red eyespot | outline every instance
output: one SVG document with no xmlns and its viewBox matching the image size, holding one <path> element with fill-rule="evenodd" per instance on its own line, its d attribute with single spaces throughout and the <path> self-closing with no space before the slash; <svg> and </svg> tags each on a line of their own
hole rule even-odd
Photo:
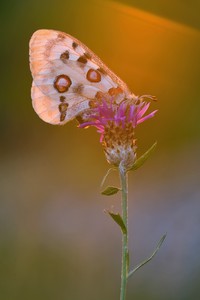
<svg viewBox="0 0 200 300">
<path fill-rule="evenodd" d="M 71 79 L 66 75 L 62 74 L 62 75 L 57 76 L 54 82 L 54 87 L 59 93 L 63 93 L 67 91 L 71 85 L 72 83 Z"/>
<path fill-rule="evenodd" d="M 100 73 L 96 70 L 92 69 L 89 69 L 86 76 L 87 80 L 91 82 L 99 82 L 101 81 L 101 77 Z"/>
</svg>

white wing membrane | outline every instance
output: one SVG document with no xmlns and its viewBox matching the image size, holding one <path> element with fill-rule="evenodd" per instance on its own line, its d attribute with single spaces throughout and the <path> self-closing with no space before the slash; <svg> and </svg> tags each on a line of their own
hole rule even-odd
<svg viewBox="0 0 200 300">
<path fill-rule="evenodd" d="M 31 95 L 34 109 L 41 119 L 52 124 L 64 124 L 86 110 L 90 109 L 90 102 L 95 99 L 98 92 L 106 94 L 114 89 L 120 96 L 121 101 L 128 95 L 130 95 L 130 91 L 124 82 L 113 73 L 94 53 L 78 40 L 64 33 L 52 30 L 38 30 L 33 35 L 30 41 L 30 66 L 33 77 L 33 82 Z"/>
<path fill-rule="evenodd" d="M 31 90 L 32 102 L 34 110 L 35 110 L 42 120 L 49 123 L 54 125 L 61 124 L 60 117 L 60 112 L 58 108 L 58 103 L 54 101 L 52 101 L 52 98 L 47 96 L 43 94 L 39 88 L 33 82 Z M 66 112 L 66 117 L 65 117 L 68 121 L 73 119 L 75 115 L 75 111 L 77 115 L 89 108 L 87 104 L 81 96 L 77 100 L 77 96 L 75 99 L 71 98 L 73 100 Z"/>
</svg>

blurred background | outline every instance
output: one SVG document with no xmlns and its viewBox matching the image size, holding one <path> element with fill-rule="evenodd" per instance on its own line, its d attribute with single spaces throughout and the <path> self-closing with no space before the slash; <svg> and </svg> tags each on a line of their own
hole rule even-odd
<svg viewBox="0 0 200 300">
<path fill-rule="evenodd" d="M 102 210 L 112 208 L 117 212 L 120 208 L 120 195 L 110 197 L 100 196 L 100 183 L 109 167 L 106 161 L 95 129 L 79 130 L 75 121 L 62 127 L 49 125 L 41 121 L 32 108 L 30 94 L 32 80 L 29 68 L 28 45 L 30 37 L 35 30 L 42 28 L 57 29 L 68 33 L 79 39 L 101 57 L 104 62 L 126 82 L 135 94 L 154 94 L 159 99 L 157 103 L 152 103 L 151 109 L 160 109 L 157 115 L 137 128 L 138 154 L 143 154 L 157 139 L 158 145 L 153 156 L 142 168 L 129 176 L 129 222 L 131 267 L 150 255 L 162 235 L 167 232 L 167 238 L 157 256 L 147 265 L 136 273 L 129 281 L 127 299 L 163 300 L 172 299 L 180 300 L 199 299 L 200 295 L 200 202 L 199 179 L 200 129 L 199 114 L 200 108 L 199 85 L 200 21 L 199 17 L 200 1 L 171 1 L 145 0 L 113 1 L 25 0 L 15 1 L 9 0 L 1 2 L 0 17 L 1 42 L 0 53 L 1 67 L 0 152 L 0 300 L 68 299 L 109 300 L 119 299 L 121 252 L 121 234 L 117 226 Z M 107 184 L 118 184 L 118 178 L 114 171 L 108 179 Z"/>
</svg>

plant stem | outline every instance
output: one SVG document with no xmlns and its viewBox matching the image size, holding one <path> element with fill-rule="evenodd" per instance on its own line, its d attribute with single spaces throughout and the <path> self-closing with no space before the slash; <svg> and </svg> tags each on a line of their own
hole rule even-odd
<svg viewBox="0 0 200 300">
<path fill-rule="evenodd" d="M 122 192 L 122 217 L 124 224 L 126 228 L 126 232 L 122 233 L 122 256 L 121 275 L 121 283 L 120 296 L 120 300 L 125 300 L 126 298 L 127 274 L 128 276 L 128 188 L 127 175 L 125 171 L 119 169 L 120 177 Z"/>
</svg>

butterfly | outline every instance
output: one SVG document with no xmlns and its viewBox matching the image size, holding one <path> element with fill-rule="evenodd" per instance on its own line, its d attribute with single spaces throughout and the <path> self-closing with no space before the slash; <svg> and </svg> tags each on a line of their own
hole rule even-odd
<svg viewBox="0 0 200 300">
<path fill-rule="evenodd" d="M 103 98 L 114 102 L 117 106 L 123 101 L 129 101 L 136 104 L 146 98 L 149 98 L 155 101 L 155 97 L 150 95 L 136 96 L 131 92 L 126 84 L 112 71 L 103 63 L 99 57 L 95 54 L 86 46 L 77 39 L 63 32 L 52 30 L 41 29 L 36 31 L 31 37 L 29 45 L 30 68 L 32 73 L 33 81 L 31 90 L 32 104 L 35 111 L 44 122 L 61 125 L 76 118 L 80 123 L 89 119 L 95 107 Z"/>
</svg>

